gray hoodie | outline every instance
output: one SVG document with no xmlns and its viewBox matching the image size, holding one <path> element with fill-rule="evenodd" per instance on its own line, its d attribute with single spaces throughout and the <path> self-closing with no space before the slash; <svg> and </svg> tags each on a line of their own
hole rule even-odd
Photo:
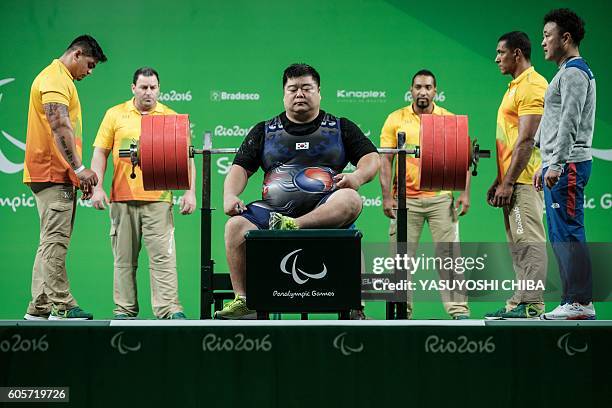
<svg viewBox="0 0 612 408">
<path fill-rule="evenodd" d="M 596 96 L 596 87 L 594 75 L 582 58 L 576 57 L 565 62 L 550 83 L 545 95 L 543 116 L 535 136 L 535 143 L 540 149 L 542 160 L 542 167 L 549 167 L 554 170 L 561 171 L 566 163 L 574 163 L 591 160 L 591 149 L 595 118 Z"/>
</svg>

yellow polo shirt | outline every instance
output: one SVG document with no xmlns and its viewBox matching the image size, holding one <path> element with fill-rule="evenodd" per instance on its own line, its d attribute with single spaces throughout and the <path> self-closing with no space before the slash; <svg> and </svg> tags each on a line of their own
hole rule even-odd
<svg viewBox="0 0 612 408">
<path fill-rule="evenodd" d="M 126 158 L 119 159 L 119 149 L 129 149 L 131 143 L 139 140 L 141 131 L 141 119 L 142 115 L 134 105 L 133 99 L 108 109 L 99 129 L 93 146 L 112 150 L 114 168 L 111 193 L 111 201 L 115 202 L 136 200 L 143 201 L 159 201 L 172 202 L 172 195 L 170 191 L 144 191 L 142 172 L 139 167 L 135 168 L 136 179 L 130 179 L 132 168 L 130 160 Z M 148 114 L 157 115 L 177 114 L 173 110 L 158 102 L 154 110 Z"/>
<path fill-rule="evenodd" d="M 413 111 L 412 104 L 393 112 L 388 116 L 383 126 L 380 137 L 380 148 L 397 148 L 397 133 L 401 131 L 406 133 L 405 149 L 410 149 L 419 145 L 420 125 L 420 116 Z M 406 161 L 406 196 L 409 198 L 418 198 L 431 197 L 443 194 L 451 194 L 451 191 L 441 191 L 437 192 L 427 191 L 421 191 L 419 188 L 419 159 L 407 154 Z M 453 115 L 450 112 L 434 103 L 432 115 Z M 397 187 L 394 182 L 393 192 L 395 197 L 397 194 Z"/>
<path fill-rule="evenodd" d="M 548 84 L 545 78 L 535 71 L 534 67 L 530 67 L 510 82 L 508 88 L 498 109 L 496 139 L 498 174 L 498 181 L 501 182 L 511 163 L 512 152 L 518 138 L 519 117 L 525 115 L 542 115 L 544 108 L 544 97 Z M 540 150 L 535 147 L 527 166 L 517 179 L 517 183 L 526 184 L 531 184 L 533 176 L 541 164 Z"/>
<path fill-rule="evenodd" d="M 80 101 L 73 77 L 63 63 L 56 58 L 51 64 L 41 71 L 33 81 L 30 92 L 27 127 L 23 183 L 38 182 L 69 183 L 78 186 L 79 181 L 71 167 L 64 159 L 56 146 L 54 137 L 42 105 L 49 103 L 57 103 L 67 106 L 69 118 L 73 129 L 77 156 L 82 158 L 82 118 Z"/>
</svg>

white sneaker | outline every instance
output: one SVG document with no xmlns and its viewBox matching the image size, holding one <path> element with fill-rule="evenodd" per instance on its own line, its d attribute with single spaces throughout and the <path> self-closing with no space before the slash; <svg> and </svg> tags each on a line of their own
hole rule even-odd
<svg viewBox="0 0 612 408">
<path fill-rule="evenodd" d="M 540 318 L 544 320 L 596 320 L 596 314 L 592 301 L 587 305 L 583 305 L 579 303 L 568 303 L 560 305 L 550 312 L 541 314 Z"/>
<path fill-rule="evenodd" d="M 24 320 L 35 321 L 39 321 L 48 320 L 49 316 L 49 314 L 39 314 L 41 315 L 36 314 L 32 314 L 26 313 L 24 317 Z"/>
</svg>

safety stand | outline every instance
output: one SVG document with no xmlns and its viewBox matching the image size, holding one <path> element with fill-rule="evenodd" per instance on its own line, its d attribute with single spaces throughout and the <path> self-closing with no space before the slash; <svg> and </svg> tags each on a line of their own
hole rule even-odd
<svg viewBox="0 0 612 408">
<path fill-rule="evenodd" d="M 398 171 L 396 180 L 397 184 L 398 200 L 396 232 L 396 248 L 397 254 L 407 250 L 407 217 L 406 196 L 406 158 L 407 152 L 403 148 L 406 138 L 405 132 L 399 132 L 397 136 L 397 148 L 402 150 L 397 151 L 397 161 Z M 386 307 L 386 319 L 390 320 L 407 319 L 407 302 L 387 302 Z M 395 276 L 398 277 L 401 272 L 396 269 Z"/>
</svg>

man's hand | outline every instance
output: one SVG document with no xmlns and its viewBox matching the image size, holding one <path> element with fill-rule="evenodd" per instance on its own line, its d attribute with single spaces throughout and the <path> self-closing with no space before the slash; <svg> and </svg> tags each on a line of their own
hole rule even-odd
<svg viewBox="0 0 612 408">
<path fill-rule="evenodd" d="M 498 183 L 496 178 L 489 189 L 488 188 L 487 195 L 487 203 L 492 206 L 494 206 L 494 199 Z"/>
<path fill-rule="evenodd" d="M 497 185 L 493 199 L 492 199 L 494 207 L 501 207 L 510 206 L 512 198 L 512 195 L 514 190 L 513 185 L 506 182 L 501 182 L 503 183 Z"/>
<path fill-rule="evenodd" d="M 184 194 L 179 201 L 180 213 L 183 215 L 187 215 L 193 213 L 196 207 L 196 199 L 195 194 L 192 190 L 187 190 Z"/>
<path fill-rule="evenodd" d="M 81 199 L 86 200 L 92 197 L 94 188 L 98 183 L 98 178 L 96 173 L 90 169 L 86 168 L 76 175 L 79 180 L 80 184 L 80 188 L 83 193 Z"/>
<path fill-rule="evenodd" d="M 334 181 L 339 189 L 345 188 L 349 188 L 357 191 L 361 185 L 361 183 L 358 178 L 354 173 L 341 173 L 334 176 Z"/>
<path fill-rule="evenodd" d="M 246 207 L 240 198 L 234 195 L 224 195 L 224 213 L 227 215 L 232 216 L 240 214 L 245 211 L 246 211 Z"/>
<path fill-rule="evenodd" d="M 388 198 L 383 198 L 383 209 L 384 213 L 387 217 L 392 219 L 396 219 L 396 214 L 395 210 L 397 207 L 397 200 L 391 197 L 386 197 Z"/>
<path fill-rule="evenodd" d="M 533 185 L 537 192 L 538 191 L 542 191 L 543 187 L 542 186 L 542 168 L 540 167 L 535 173 L 533 177 Z"/>
<path fill-rule="evenodd" d="M 108 197 L 106 193 L 103 188 L 95 188 L 93 194 L 91 198 L 93 207 L 100 210 L 104 210 L 109 203 Z"/>
<path fill-rule="evenodd" d="M 467 191 L 462 191 L 459 196 L 456 202 L 455 203 L 455 208 L 458 212 L 461 205 L 461 209 L 459 213 L 459 217 L 460 216 L 466 215 L 469 210 L 470 206 L 470 198 L 469 193 L 465 192 Z"/>
<path fill-rule="evenodd" d="M 544 176 L 544 182 L 549 189 L 551 189 L 556 185 L 560 178 L 561 174 L 561 172 L 557 171 L 554 170 L 549 167 L 545 175 Z"/>
</svg>

